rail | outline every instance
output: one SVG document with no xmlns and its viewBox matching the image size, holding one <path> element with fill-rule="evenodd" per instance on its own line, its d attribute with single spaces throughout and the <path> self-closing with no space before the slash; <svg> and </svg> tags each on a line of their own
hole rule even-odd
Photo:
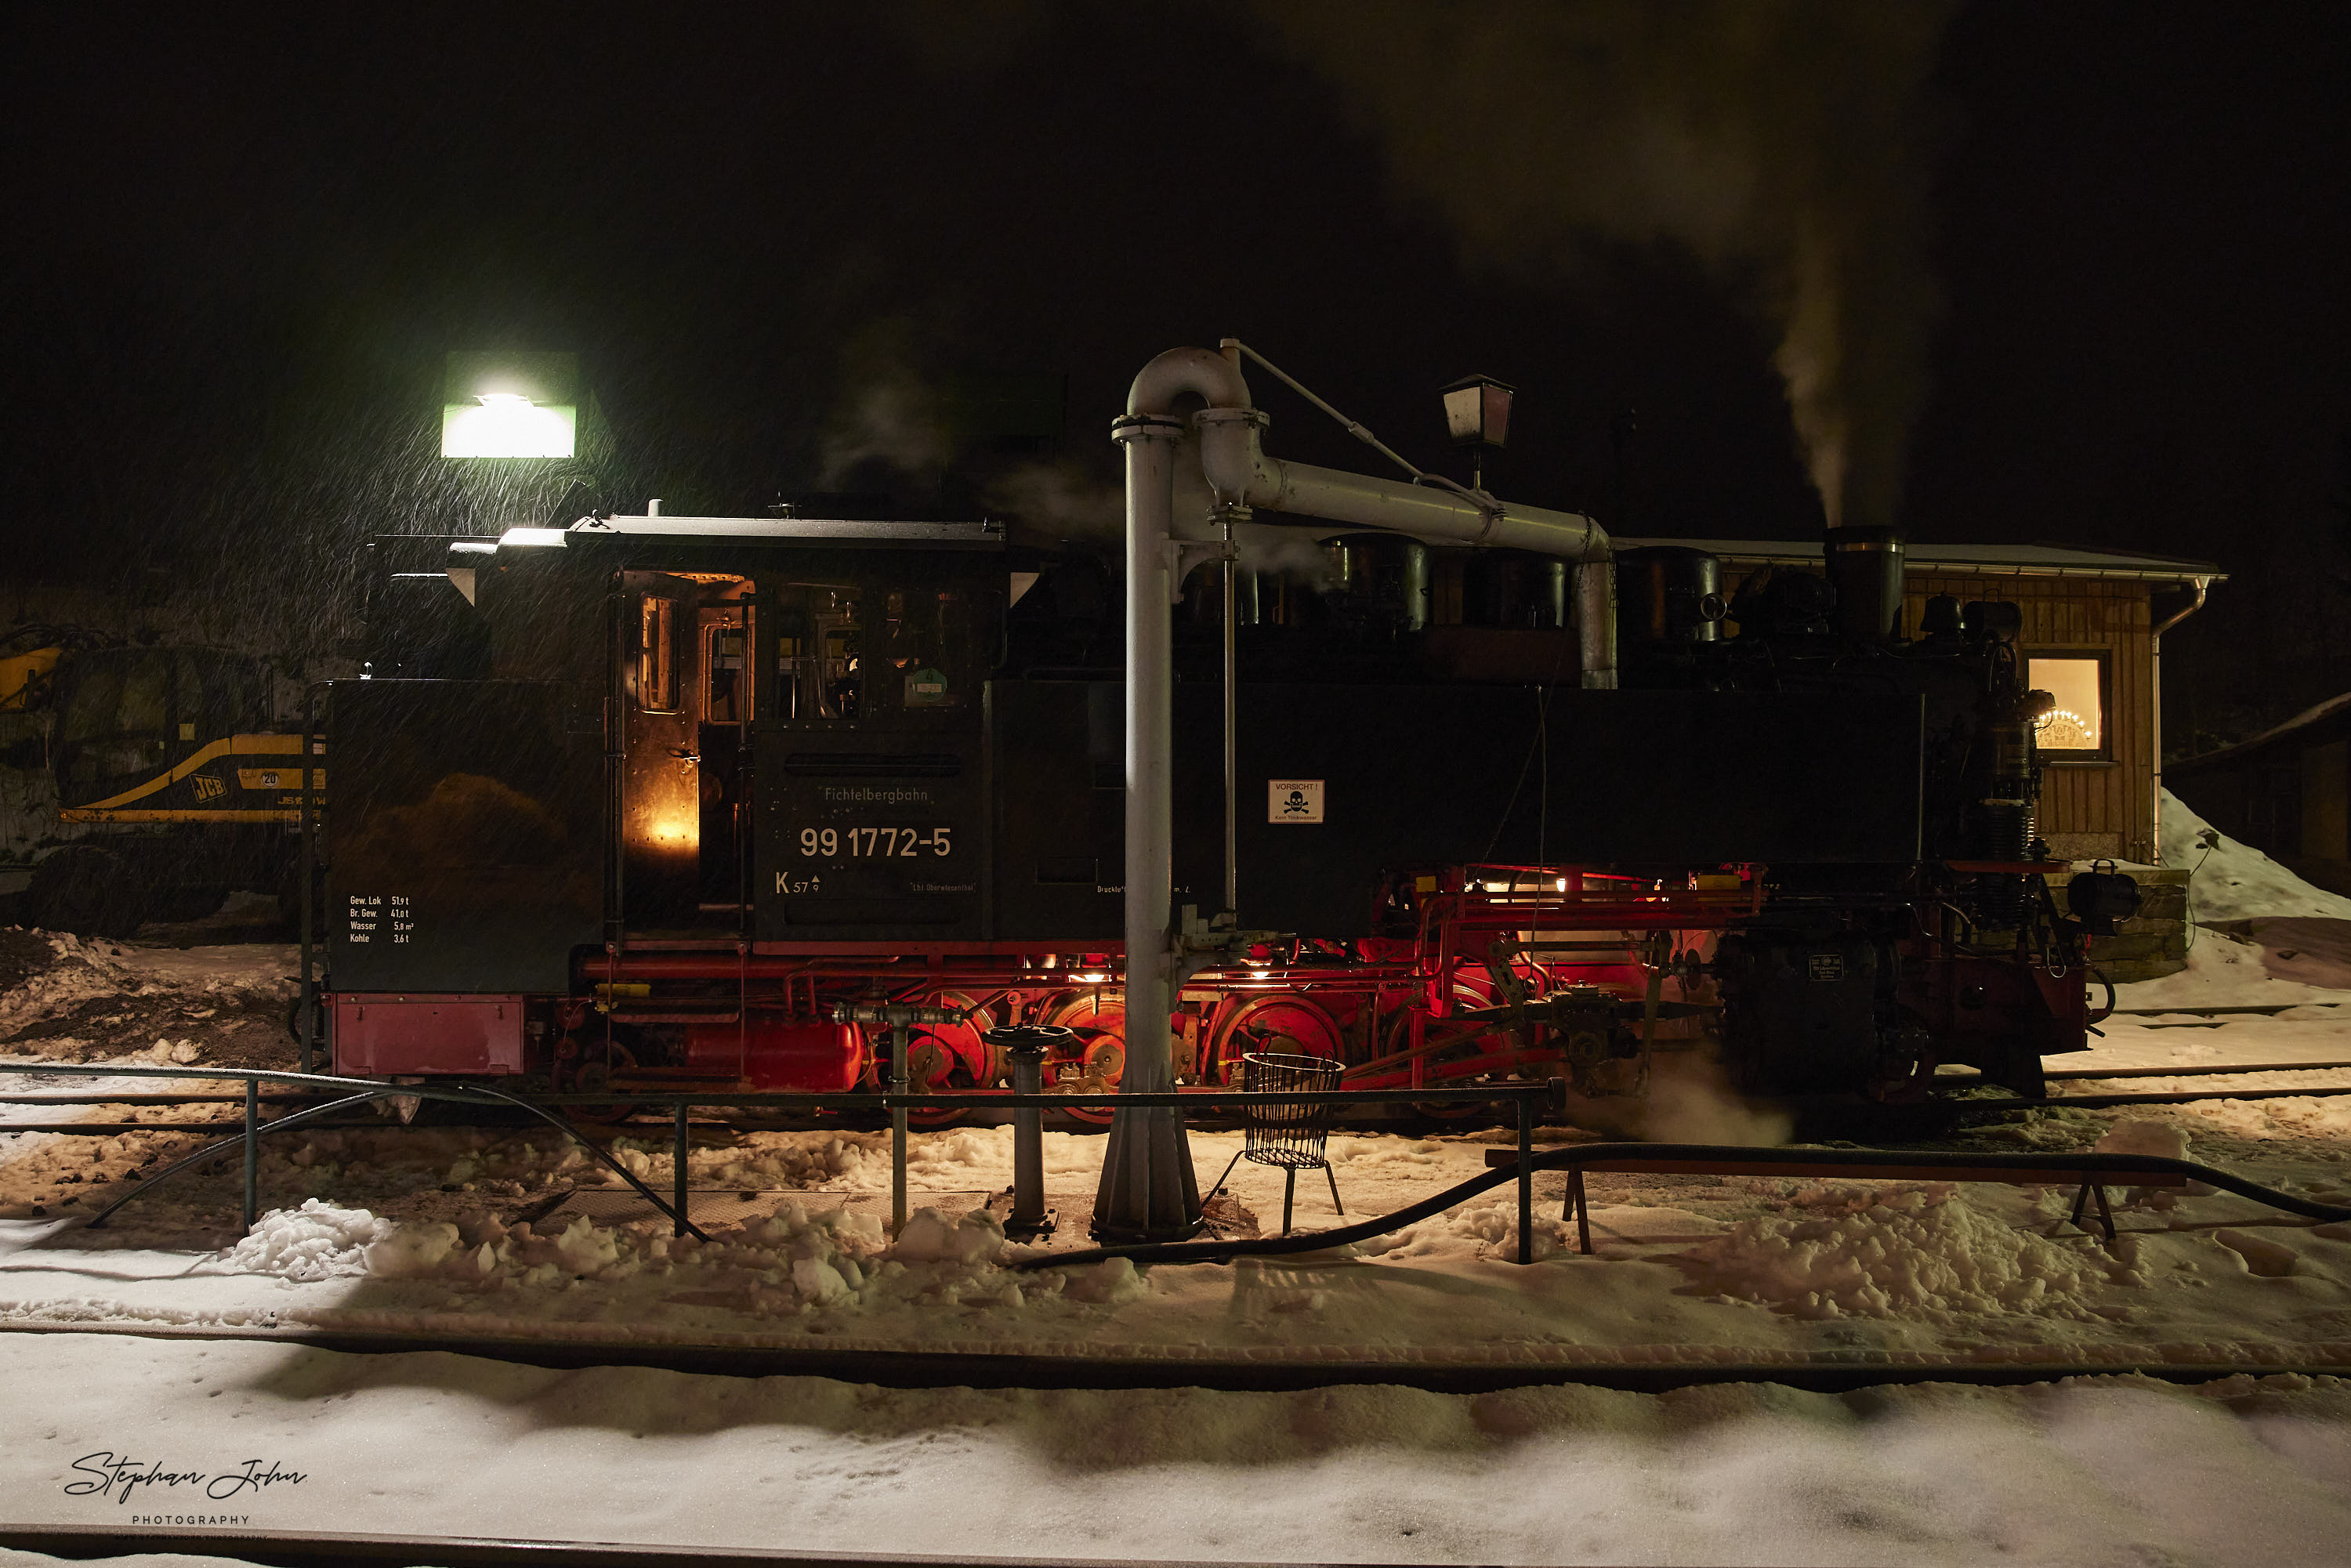
<svg viewBox="0 0 2351 1568">
<path fill-rule="evenodd" d="M 1562 1079 L 1454 1089 L 1347 1090 L 1309 1092 L 1206 1090 L 1083 1093 L 1017 1093 L 1005 1092 L 711 1094 L 569 1094 L 523 1096 L 475 1085 L 418 1084 L 264 1069 L 0 1062 L 0 1073 L 241 1082 L 244 1115 L 240 1132 L 172 1163 L 101 1208 L 85 1226 L 92 1228 L 165 1179 L 238 1150 L 244 1154 L 243 1224 L 249 1230 L 258 1218 L 258 1139 L 379 1100 L 410 1098 L 527 1112 L 553 1126 L 585 1149 L 673 1221 L 673 1234 L 708 1239 L 687 1216 L 689 1112 L 697 1107 L 864 1112 L 971 1108 L 1032 1109 L 1334 1105 L 1514 1103 L 1520 1157 L 1519 1262 L 1532 1263 L 1532 1132 L 1537 1110 L 1563 1103 Z M 672 1113 L 674 1186 L 671 1201 L 664 1198 L 550 1107 L 624 1104 Z M 264 1082 L 339 1092 L 340 1097 L 266 1122 L 258 1115 Z M 903 1144 L 893 1157 L 893 1214 L 905 1212 L 906 1163 Z"/>
</svg>

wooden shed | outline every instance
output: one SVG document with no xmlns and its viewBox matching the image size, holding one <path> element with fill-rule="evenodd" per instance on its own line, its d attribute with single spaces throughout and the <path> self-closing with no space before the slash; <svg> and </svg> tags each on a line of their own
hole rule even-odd
<svg viewBox="0 0 2351 1568">
<path fill-rule="evenodd" d="M 2057 858 L 2078 861 L 2104 858 L 2153 864 L 2158 855 L 2158 795 L 2161 787 L 2160 634 L 2201 604 L 2207 587 L 2223 575 L 2208 563 L 2039 545 L 1940 545 L 1907 544 L 1903 627 L 1916 628 L 1929 597 L 1946 593 L 1961 600 L 2007 600 L 2021 605 L 2030 685 L 2056 694 L 2059 710 L 2039 737 L 2044 783 L 2039 829 Z M 1659 543 L 1700 549 L 1721 558 L 1726 598 L 1750 571 L 1771 564 L 1820 569 L 1822 548 L 1813 542 L 1621 538 L 1622 548 Z"/>
<path fill-rule="evenodd" d="M 2332 891 L 2351 894 L 2351 693 L 2329 699 L 2248 740 L 2173 764 L 2168 782 L 2176 794 L 2220 831 L 2263 851 L 2310 882 Z"/>
</svg>

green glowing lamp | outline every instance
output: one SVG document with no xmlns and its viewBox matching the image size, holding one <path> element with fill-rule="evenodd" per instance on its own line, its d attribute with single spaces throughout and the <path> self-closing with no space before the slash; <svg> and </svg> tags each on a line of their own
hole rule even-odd
<svg viewBox="0 0 2351 1568">
<path fill-rule="evenodd" d="M 460 352 L 449 354 L 443 408 L 442 455 L 446 458 L 562 459 L 574 456 L 577 437 L 578 371 L 576 354 Z"/>
</svg>

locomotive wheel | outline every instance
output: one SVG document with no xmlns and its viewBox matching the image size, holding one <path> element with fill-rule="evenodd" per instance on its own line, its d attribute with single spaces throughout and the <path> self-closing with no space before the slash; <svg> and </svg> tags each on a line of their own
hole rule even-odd
<svg viewBox="0 0 2351 1568">
<path fill-rule="evenodd" d="M 598 1093 L 608 1089 L 613 1069 L 626 1071 L 637 1065 L 632 1054 L 614 1041 L 611 1046 L 611 1064 L 608 1066 L 600 1049 L 586 1045 L 575 1055 L 558 1057 L 553 1077 L 556 1092 L 565 1093 Z M 572 1120 L 596 1124 L 611 1124 L 625 1121 L 633 1114 L 636 1107 L 624 1102 L 603 1105 L 581 1105 L 559 1108 Z"/>
<path fill-rule="evenodd" d="M 1270 1052 L 1338 1060 L 1343 1054 L 1343 1030 L 1329 1010 L 1307 997 L 1277 994 L 1252 998 L 1233 1010 L 1217 1030 L 1210 1061 L 1203 1077 L 1219 1086 L 1235 1089 L 1243 1082 L 1242 1058 L 1245 1054 Z"/>
<path fill-rule="evenodd" d="M 1414 1112 L 1434 1121 L 1454 1124 L 1493 1118 L 1497 1109 L 1491 1102 L 1413 1102 Z M 1491 1003 L 1492 983 L 1481 976 L 1457 975 L 1452 989 L 1452 1001 L 1456 1009 L 1482 1008 Z M 1453 1055 L 1473 1050 L 1479 1055 L 1493 1055 L 1510 1049 L 1508 1036 L 1499 1032 L 1481 1034 L 1448 1049 Z M 1400 1009 L 1392 1018 L 1384 1051 L 1390 1053 L 1407 1049 L 1407 1012 Z"/>
<path fill-rule="evenodd" d="M 953 1038 L 943 1038 L 942 1028 L 922 1027 L 909 1030 L 908 1083 L 911 1092 L 946 1093 L 976 1088 L 976 1079 Z M 886 1028 L 872 1030 L 866 1087 L 872 1092 L 885 1092 L 894 1080 L 891 1037 Z M 957 1124 L 971 1116 L 970 1108 L 910 1109 L 907 1124 L 914 1129 L 934 1130 Z"/>
<path fill-rule="evenodd" d="M 1124 1015 L 1123 991 L 1113 988 L 1075 994 L 1050 1008 L 1045 1022 L 1072 1029 L 1082 1048 L 1081 1057 L 1056 1060 L 1047 1062 L 1047 1088 L 1061 1087 L 1076 1092 L 1108 1092 L 1116 1090 L 1123 1076 Z M 1063 1113 L 1087 1125 L 1108 1126 L 1115 1113 L 1108 1109 L 1069 1107 Z"/>
<path fill-rule="evenodd" d="M 909 1076 L 921 1079 L 935 1093 L 992 1086 L 1002 1071 L 983 1035 L 996 1024 L 993 1009 L 980 1009 L 960 1023 L 933 1026 L 915 1034 Z M 909 1126 L 935 1130 L 962 1123 L 973 1113 L 969 1108 L 909 1112 Z M 942 991 L 931 999 L 934 1005 L 967 1010 L 975 1007 L 977 998 L 958 991 Z M 927 1037 L 947 1059 L 925 1073 L 923 1040 Z"/>
<path fill-rule="evenodd" d="M 1903 1031 L 1905 1051 L 1880 1056 L 1862 1091 L 1869 1100 L 1886 1103 L 1911 1103 L 1926 1099 L 1932 1086 L 1940 1060 L 1921 1019 Z"/>
</svg>

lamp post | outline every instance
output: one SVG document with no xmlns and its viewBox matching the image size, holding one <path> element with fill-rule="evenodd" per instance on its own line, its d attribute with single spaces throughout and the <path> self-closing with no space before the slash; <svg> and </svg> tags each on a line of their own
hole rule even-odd
<svg viewBox="0 0 2351 1568">
<path fill-rule="evenodd" d="M 1488 448 L 1499 449 L 1506 445 L 1510 413 L 1516 388 L 1490 377 L 1472 374 L 1445 387 L 1442 395 L 1448 433 L 1455 446 L 1470 448 L 1472 455 L 1472 489 L 1483 491 L 1482 465 L 1484 453 Z"/>
</svg>

